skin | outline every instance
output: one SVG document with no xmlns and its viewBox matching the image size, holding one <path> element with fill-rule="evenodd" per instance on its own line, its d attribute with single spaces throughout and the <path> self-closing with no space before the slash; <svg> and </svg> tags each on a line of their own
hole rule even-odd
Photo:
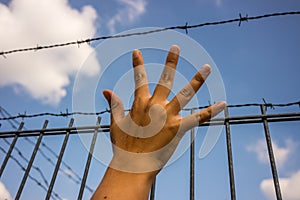
<svg viewBox="0 0 300 200">
<path fill-rule="evenodd" d="M 103 94 L 108 102 L 111 109 L 111 116 L 110 135 L 113 146 L 113 158 L 101 182 L 93 195 L 92 199 L 129 200 L 147 200 L 153 180 L 172 155 L 185 132 L 196 126 L 207 121 L 222 111 L 225 107 L 225 102 L 219 102 L 205 109 L 186 117 L 179 116 L 179 112 L 188 103 L 204 82 L 208 76 L 211 69 L 209 65 L 205 65 L 196 73 L 191 81 L 169 102 L 167 99 L 170 93 L 174 80 L 174 76 L 179 56 L 180 48 L 174 44 L 170 49 L 166 59 L 166 63 L 159 82 L 156 87 L 152 95 L 150 94 L 142 55 L 139 50 L 134 50 L 132 56 L 135 78 L 135 86 L 134 101 L 131 109 L 127 115 L 124 114 L 124 108 L 122 103 L 118 96 L 109 90 L 104 90 Z"/>
</svg>

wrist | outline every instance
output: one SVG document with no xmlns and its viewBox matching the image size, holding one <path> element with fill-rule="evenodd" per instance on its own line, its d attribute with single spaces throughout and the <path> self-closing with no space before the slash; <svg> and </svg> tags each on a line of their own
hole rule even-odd
<svg viewBox="0 0 300 200">
<path fill-rule="evenodd" d="M 149 158 L 142 157 L 144 158 L 137 157 L 133 157 L 129 158 L 128 154 L 125 156 L 121 156 L 119 153 L 118 155 L 114 155 L 109 165 L 108 169 L 114 171 L 116 174 L 117 172 L 124 175 L 124 176 L 128 175 L 144 181 L 149 181 L 152 183 L 156 176 L 159 172 L 161 168 L 162 167 L 153 164 L 152 159 L 150 162 Z"/>
<path fill-rule="evenodd" d="M 151 172 L 135 173 L 123 171 L 113 168 L 109 166 L 107 169 L 107 173 L 108 173 L 114 176 L 118 177 L 118 179 L 125 180 L 127 184 L 130 184 L 130 182 L 137 184 L 138 183 L 145 186 L 148 185 L 150 185 L 151 186 L 157 174 L 156 172 Z"/>
<path fill-rule="evenodd" d="M 133 173 L 121 171 L 110 167 L 108 167 L 102 180 L 96 191 L 91 199 L 100 199 L 123 200 L 147 200 L 149 195 L 151 186 L 154 180 L 155 176 L 153 173 Z"/>
</svg>

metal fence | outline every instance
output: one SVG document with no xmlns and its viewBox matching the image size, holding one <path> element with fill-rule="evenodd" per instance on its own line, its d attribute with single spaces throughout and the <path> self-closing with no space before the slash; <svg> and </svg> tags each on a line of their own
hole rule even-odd
<svg viewBox="0 0 300 200">
<path fill-rule="evenodd" d="M 102 134 L 110 131 L 109 125 L 101 125 L 101 118 L 98 116 L 96 125 L 92 126 L 73 127 L 74 119 L 70 119 L 68 127 L 60 128 L 47 128 L 48 120 L 45 120 L 42 129 L 28 130 L 24 130 L 24 122 L 20 123 L 18 129 L 15 131 L 8 131 L 0 132 L 0 140 L 4 140 L 9 146 L 8 150 L 0 146 L 0 150 L 5 155 L 0 170 L 0 178 L 7 172 L 10 170 L 7 166 L 9 162 L 14 161 L 21 167 L 24 173 L 16 194 L 14 199 L 20 199 L 24 188 L 29 179 L 35 181 L 42 189 L 46 191 L 46 195 L 45 199 L 61 199 L 59 195 L 55 192 L 53 190 L 60 168 L 63 163 L 63 157 L 71 134 L 93 134 L 88 153 L 85 165 L 84 172 L 82 175 L 78 175 L 78 180 L 77 181 L 80 186 L 78 192 L 78 199 L 82 199 L 85 191 L 89 189 L 92 193 L 92 189 L 87 186 L 87 178 L 89 175 L 89 171 L 98 134 Z M 274 155 L 272 147 L 270 132 L 268 124 L 272 123 L 288 121 L 300 121 L 300 112 L 292 112 L 274 113 L 268 114 L 266 111 L 267 108 L 272 108 L 276 106 L 288 106 L 297 104 L 300 105 L 298 101 L 297 103 L 281 105 L 263 104 L 256 104 L 228 106 L 224 111 L 225 117 L 223 118 L 216 118 L 199 126 L 201 127 L 220 125 L 225 126 L 227 153 L 228 160 L 229 178 L 230 194 L 232 200 L 236 200 L 236 194 L 233 157 L 231 138 L 231 126 L 238 125 L 259 123 L 263 125 L 273 179 L 277 199 L 280 200 L 282 199 Z M 31 168 L 39 169 L 34 163 L 37 154 L 41 146 L 46 144 L 42 142 L 43 137 L 54 136 L 63 137 L 63 141 L 59 151 L 56 157 L 56 161 L 51 161 L 55 167 L 52 173 L 52 177 L 48 181 L 45 177 L 44 180 L 45 184 L 43 184 L 32 176 L 30 174 Z M 30 156 L 29 161 L 27 158 L 27 165 L 25 168 L 12 154 L 13 151 L 17 151 L 22 157 L 22 151 L 15 146 L 19 138 L 29 138 L 34 136 L 38 139 L 34 142 L 30 141 L 35 145 Z M 189 164 L 190 170 L 190 191 L 189 200 L 195 200 L 195 148 L 194 139 L 195 133 L 192 129 L 190 133 L 191 144 L 190 149 L 190 160 Z M 228 111 L 228 107 L 240 107 L 243 106 L 258 106 L 260 109 L 260 113 L 256 115 L 231 116 Z M 160 186 L 158 181 L 154 181 L 149 198 L 149 199 L 154 200 L 155 198 L 155 189 Z M 190 113 L 196 109 L 189 109 Z M 72 169 L 69 165 L 68 169 Z"/>
</svg>

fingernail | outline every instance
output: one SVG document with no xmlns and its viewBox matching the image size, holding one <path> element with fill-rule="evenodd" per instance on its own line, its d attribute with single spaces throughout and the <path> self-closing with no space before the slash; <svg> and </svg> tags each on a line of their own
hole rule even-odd
<svg viewBox="0 0 300 200">
<path fill-rule="evenodd" d="M 103 92 L 102 92 L 107 101 L 110 101 L 111 98 L 109 94 L 104 90 Z"/>
<path fill-rule="evenodd" d="M 219 110 L 223 110 L 225 108 L 226 104 L 226 102 L 224 101 L 220 101 L 216 103 L 216 108 Z"/>
<path fill-rule="evenodd" d="M 171 52 L 177 55 L 179 55 L 180 51 L 180 49 L 178 45 L 172 45 L 170 49 L 169 48 L 169 52 Z"/>
<path fill-rule="evenodd" d="M 218 114 L 223 110 L 225 109 L 226 103 L 225 101 L 221 101 L 217 102 L 213 107 L 212 112 L 212 117 L 216 116 Z"/>
<path fill-rule="evenodd" d="M 133 50 L 133 58 L 138 58 L 140 53 L 138 52 L 141 52 L 137 49 Z"/>
<path fill-rule="evenodd" d="M 203 79 L 206 79 L 209 75 L 211 72 L 211 67 L 207 64 L 205 64 L 199 71 L 202 76 Z"/>
</svg>

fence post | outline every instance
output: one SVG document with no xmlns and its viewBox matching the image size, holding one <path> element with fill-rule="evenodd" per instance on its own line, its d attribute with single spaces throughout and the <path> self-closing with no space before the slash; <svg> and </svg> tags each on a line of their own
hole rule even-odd
<svg viewBox="0 0 300 200">
<path fill-rule="evenodd" d="M 38 150 L 42 139 L 43 137 L 44 131 L 42 130 L 45 130 L 48 124 L 48 120 L 45 120 L 43 127 L 40 133 L 35 146 L 31 156 L 30 160 L 26 169 L 22 180 L 19 188 L 15 199 L 17 200 L 20 199 L 21 194 L 25 185 L 27 179 L 33 163 Z"/>
<path fill-rule="evenodd" d="M 78 197 L 78 199 L 82 199 L 84 190 L 85 187 L 88 174 L 91 161 L 93 154 L 94 149 L 97 137 L 98 131 L 98 127 L 94 130 L 93 138 L 92 139 L 90 148 L 86 164 L 83 177 L 82 180 L 80 189 Z M 98 126 L 100 125 L 101 118 L 99 117 L 98 116 L 96 126 Z"/>
<path fill-rule="evenodd" d="M 56 165 L 54 170 L 50 184 L 48 189 L 46 198 L 44 199 L 50 199 L 51 195 L 54 185 L 60 166 L 65 150 L 68 140 L 70 132 L 71 131 L 67 130 L 66 133 L 61 149 Z M 68 127 L 71 128 L 73 126 L 74 120 L 72 117 L 70 121 Z"/>
<path fill-rule="evenodd" d="M 232 150 L 231 141 L 230 125 L 228 117 L 229 117 L 228 109 L 227 105 L 224 110 L 225 116 L 226 135 L 227 152 L 228 158 L 228 160 L 229 175 L 230 181 L 230 186 L 231 200 L 236 200 L 235 185 L 234 177 L 233 162 Z"/>
<path fill-rule="evenodd" d="M 190 149 L 190 200 L 194 200 L 195 198 L 195 191 L 194 193 L 195 186 L 195 182 L 194 178 L 195 178 L 194 174 L 195 168 L 195 141 L 194 143 L 195 135 L 195 128 L 192 128 L 190 131 L 190 140 L 191 144 Z M 191 114 L 195 113 L 194 112 L 194 109 L 191 109 Z"/>
<path fill-rule="evenodd" d="M 156 182 L 156 178 L 155 178 L 152 184 L 151 189 L 150 196 L 150 200 L 154 200 L 155 198 L 155 192 Z"/>
<path fill-rule="evenodd" d="M 11 144 L 4 160 L 1 166 L 0 173 L 0 179 L 1 177 L 3 172 L 10 157 L 14 147 L 17 141 L 18 137 L 18 132 L 21 131 L 24 125 L 24 122 L 21 122 L 17 131 Z"/>
<path fill-rule="evenodd" d="M 264 127 L 265 136 L 268 150 L 269 158 L 272 172 L 274 185 L 276 194 L 277 200 L 282 200 L 282 199 L 278 177 L 275 161 L 274 153 L 273 152 L 271 138 L 269 130 L 268 123 L 266 117 L 265 118 L 266 112 L 265 105 L 261 104 L 263 105 L 260 105 L 262 116 L 263 123 Z"/>
</svg>

